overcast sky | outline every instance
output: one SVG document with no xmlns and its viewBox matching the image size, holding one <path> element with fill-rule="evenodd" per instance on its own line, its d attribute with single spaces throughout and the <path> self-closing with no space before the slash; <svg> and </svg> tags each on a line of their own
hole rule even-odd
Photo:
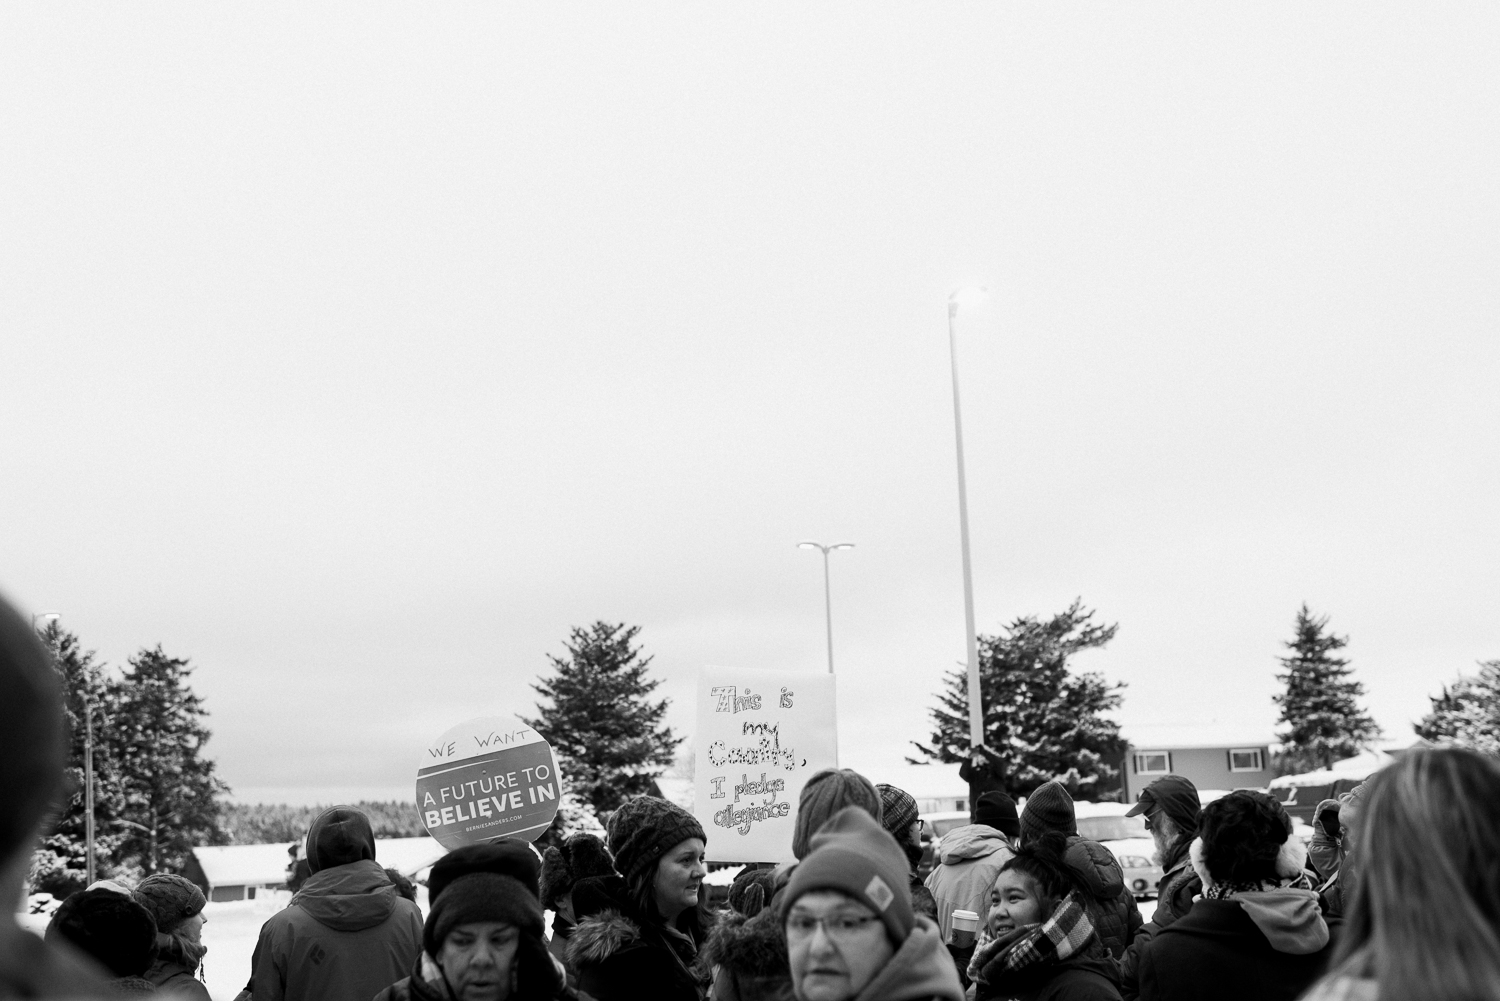
<svg viewBox="0 0 1500 1001">
<path fill-rule="evenodd" d="M 385 6 L 31 3 L 0 9 L 1 588 L 29 611 L 50 610 L 115 666 L 145 644 L 193 659 L 221 773 L 241 798 L 302 801 L 409 794 L 421 744 L 467 716 L 533 710 L 532 682 L 575 623 L 638 623 L 680 732 L 691 732 L 694 672 L 705 664 L 824 670 L 822 563 L 799 539 L 858 543 L 832 560 L 843 759 L 874 769 L 926 735 L 933 691 L 965 654 L 945 297 L 958 284 L 988 284 L 997 295 L 961 318 L 960 351 L 978 622 L 985 633 L 1022 614 L 1053 615 L 1079 595 L 1119 637 L 1076 663 L 1128 684 L 1119 718 L 1129 727 L 1188 721 L 1271 738 L 1277 659 L 1301 601 L 1332 617 L 1387 736 L 1405 737 L 1441 683 L 1500 653 L 1500 169 L 1500 11 L 1492 5 L 637 4 Z"/>
</svg>

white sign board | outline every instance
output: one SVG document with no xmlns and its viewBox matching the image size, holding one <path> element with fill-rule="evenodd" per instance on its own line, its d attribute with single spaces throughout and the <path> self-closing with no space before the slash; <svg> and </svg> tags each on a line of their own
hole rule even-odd
<svg viewBox="0 0 1500 1001">
<path fill-rule="evenodd" d="M 834 676 L 822 674 L 709 667 L 700 672 L 697 700 L 694 777 L 695 815 L 708 834 L 708 859 L 729 862 L 794 862 L 791 848 L 797 803 L 806 779 L 822 769 L 837 767 L 837 748 Z"/>
<path fill-rule="evenodd" d="M 561 786 L 559 771 L 549 744 L 538 733 L 513 717 L 488 717 L 468 721 L 449 730 L 423 750 L 416 776 L 416 800 L 427 831 L 447 849 L 507 837 L 533 840 L 548 829 L 558 809 Z"/>
</svg>

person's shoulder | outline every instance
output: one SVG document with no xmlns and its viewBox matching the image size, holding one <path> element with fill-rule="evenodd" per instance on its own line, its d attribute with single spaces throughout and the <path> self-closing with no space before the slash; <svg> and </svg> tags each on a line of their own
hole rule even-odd
<svg viewBox="0 0 1500 1001">
<path fill-rule="evenodd" d="M 1036 1001 L 1121 1001 L 1121 995 L 1115 982 L 1100 972 L 1092 969 L 1069 966 L 1060 970 L 1036 995 Z"/>
<path fill-rule="evenodd" d="M 94 997 L 100 995 L 110 975 L 90 957 L 67 943 L 49 942 L 17 925 L 13 920 L 0 919 L 0 997 Z"/>
</svg>

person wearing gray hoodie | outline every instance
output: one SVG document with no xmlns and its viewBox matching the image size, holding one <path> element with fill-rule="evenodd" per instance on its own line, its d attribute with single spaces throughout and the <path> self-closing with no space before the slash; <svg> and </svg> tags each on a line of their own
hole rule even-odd
<svg viewBox="0 0 1500 1001">
<path fill-rule="evenodd" d="M 982 917 L 988 910 L 991 890 L 1001 868 L 1014 854 L 1014 839 L 1019 829 L 1017 812 L 1013 801 L 1005 793 L 985 792 L 975 808 L 976 823 L 956 828 L 943 837 L 937 849 L 937 861 L 925 882 L 938 907 L 936 916 L 943 942 L 951 941 L 952 912 L 959 909 L 969 910 Z"/>
<path fill-rule="evenodd" d="M 1306 849 L 1291 833 L 1291 820 L 1276 799 L 1256 791 L 1238 790 L 1209 804 L 1203 811 L 1199 835 L 1189 853 L 1205 892 L 1188 913 L 1156 934 L 1140 953 L 1138 970 L 1140 1001 L 1294 1001 L 1324 972 L 1330 952 L 1331 931 L 1305 873 Z"/>
<path fill-rule="evenodd" d="M 361 811 L 337 806 L 318 816 L 307 835 L 307 859 L 311 874 L 286 908 L 265 921 L 252 957 L 252 1001 L 366 1001 L 409 974 L 423 946 L 423 917 L 417 905 L 403 896 L 375 858 L 375 840 L 368 820 Z"/>
</svg>

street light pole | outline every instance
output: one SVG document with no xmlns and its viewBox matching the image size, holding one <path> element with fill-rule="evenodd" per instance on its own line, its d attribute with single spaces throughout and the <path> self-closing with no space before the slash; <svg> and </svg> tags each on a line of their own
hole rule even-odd
<svg viewBox="0 0 1500 1001">
<path fill-rule="evenodd" d="M 972 300 L 983 294 L 983 289 L 958 289 L 950 295 L 948 302 L 948 325 L 954 409 L 961 546 L 966 634 L 968 705 L 969 709 L 971 750 L 977 750 L 983 743 L 983 713 L 981 700 L 971 563 L 958 371 L 956 355 L 956 320 L 961 300 Z"/>
<path fill-rule="evenodd" d="M 816 542 L 806 541 L 799 544 L 799 548 L 814 548 L 821 551 L 823 558 L 825 574 L 825 609 L 827 644 L 828 670 L 830 674 L 834 674 L 831 616 L 831 593 L 829 569 L 829 554 L 832 550 L 855 548 L 853 543 L 842 543 L 826 545 Z"/>
</svg>

